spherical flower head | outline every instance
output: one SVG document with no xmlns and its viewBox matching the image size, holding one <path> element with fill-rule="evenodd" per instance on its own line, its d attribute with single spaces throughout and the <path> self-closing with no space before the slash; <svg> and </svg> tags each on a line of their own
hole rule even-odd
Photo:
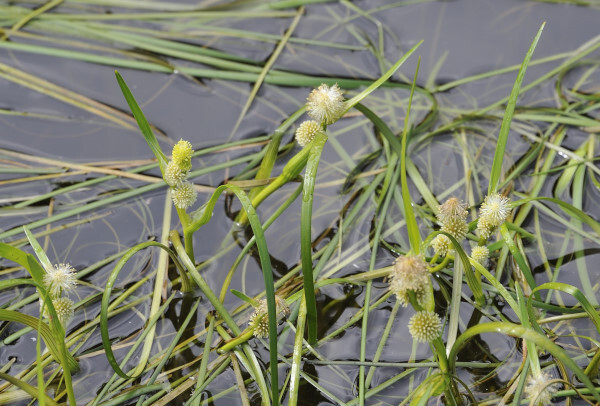
<svg viewBox="0 0 600 406">
<path fill-rule="evenodd" d="M 511 211 L 509 199 L 497 193 L 492 194 L 487 196 L 481 206 L 480 211 L 480 218 L 486 218 L 489 224 L 495 227 L 501 225 L 507 218 Z"/>
<path fill-rule="evenodd" d="M 465 220 L 468 214 L 466 208 L 466 204 L 459 200 L 458 198 L 452 197 L 447 200 L 441 205 L 438 206 L 438 213 L 436 216 L 439 222 L 443 225 L 451 218 L 459 218 Z"/>
<path fill-rule="evenodd" d="M 52 297 L 57 298 L 61 296 L 61 292 L 68 292 L 72 291 L 77 283 L 76 274 L 75 276 L 74 269 L 68 264 L 58 264 L 47 271 L 43 278 L 43 281 L 45 286 Z"/>
<path fill-rule="evenodd" d="M 535 401 L 537 405 L 542 404 L 546 406 L 551 403 L 553 394 L 558 390 L 558 384 L 555 383 L 549 384 L 550 378 L 548 374 L 541 373 L 536 376 L 529 376 L 525 392 L 529 401 Z"/>
<path fill-rule="evenodd" d="M 191 163 L 191 158 L 193 151 L 191 143 L 188 141 L 180 139 L 174 146 L 172 150 L 172 160 L 180 169 L 184 173 L 190 171 L 192 166 Z"/>
<path fill-rule="evenodd" d="M 318 88 L 313 90 L 307 98 L 306 109 L 309 116 L 321 124 L 328 125 L 337 121 L 341 116 L 345 110 L 345 106 L 341 89 L 336 84 L 330 87 L 325 84 L 321 84 Z"/>
<path fill-rule="evenodd" d="M 434 250 L 435 253 L 441 257 L 445 257 L 447 255 L 448 251 L 452 249 L 452 244 L 450 239 L 446 235 L 442 234 L 438 234 L 431 242 L 431 246 Z"/>
<path fill-rule="evenodd" d="M 411 317 L 408 324 L 409 332 L 416 341 L 425 343 L 426 342 L 430 342 L 440 336 L 442 324 L 440 317 L 434 311 L 420 311 Z"/>
<path fill-rule="evenodd" d="M 318 132 L 322 130 L 321 125 L 317 122 L 313 120 L 307 120 L 300 124 L 296 132 L 295 138 L 298 144 L 303 147 L 310 143 L 314 138 Z"/>
<path fill-rule="evenodd" d="M 480 217 L 478 221 L 477 229 L 478 235 L 482 238 L 486 240 L 490 238 L 492 234 L 494 227 L 489 221 L 490 220 L 486 217 Z"/>
<path fill-rule="evenodd" d="M 489 255 L 489 249 L 485 246 L 477 246 L 472 249 L 471 254 L 472 259 L 480 264 L 484 267 L 487 267 Z"/>
<path fill-rule="evenodd" d="M 268 313 L 268 307 L 266 299 L 262 299 L 255 308 L 255 310 L 250 319 L 249 325 L 254 327 L 254 336 L 258 338 L 266 338 L 269 336 Z M 290 309 L 285 300 L 276 294 L 275 298 L 277 317 L 278 321 L 286 317 L 290 314 Z"/>
<path fill-rule="evenodd" d="M 74 303 L 69 299 L 65 297 L 62 297 L 51 300 L 54 307 L 59 320 L 61 324 L 65 327 L 72 317 L 74 313 Z M 47 306 L 44 309 L 44 316 L 49 318 L 50 316 Z"/>
<path fill-rule="evenodd" d="M 452 217 L 447 219 L 446 223 L 442 226 L 441 230 L 451 235 L 460 243 L 466 236 L 468 232 L 469 228 L 468 224 L 466 223 L 465 219 L 458 217 Z"/>
<path fill-rule="evenodd" d="M 409 290 L 417 292 L 426 288 L 429 281 L 429 272 L 426 263 L 421 256 L 406 255 L 397 258 L 390 276 L 391 278 L 389 289 L 400 297 L 402 295 L 406 294 L 405 291 Z"/>
<path fill-rule="evenodd" d="M 186 209 L 191 206 L 195 203 L 197 197 L 197 193 L 194 188 L 192 183 L 187 181 L 172 189 L 172 199 L 175 206 L 180 209 Z"/>
<path fill-rule="evenodd" d="M 187 173 L 181 170 L 181 168 L 173 161 L 169 161 L 164 174 L 164 179 L 167 184 L 172 187 L 176 187 L 182 184 L 185 180 L 187 176 Z"/>
</svg>

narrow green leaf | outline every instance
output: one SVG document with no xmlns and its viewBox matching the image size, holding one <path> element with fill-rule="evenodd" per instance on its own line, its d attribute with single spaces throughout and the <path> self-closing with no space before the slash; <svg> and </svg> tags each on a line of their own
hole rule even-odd
<svg viewBox="0 0 600 406">
<path fill-rule="evenodd" d="M 406 163 L 408 139 L 410 131 L 409 130 L 409 123 L 410 113 L 414 91 L 418 74 L 420 62 L 420 57 L 419 57 L 415 74 L 412 84 L 407 109 L 407 113 L 405 119 L 402 140 L 401 167 L 401 181 L 402 197 L 408 235 L 412 252 L 413 251 L 416 255 L 420 253 L 421 237 L 415 215 L 412 206 L 412 202 L 409 191 L 406 169 Z"/>
<path fill-rule="evenodd" d="M 52 269 L 53 269 L 53 265 L 40 245 L 37 240 L 27 227 L 28 226 L 23 226 L 23 229 L 29 242 L 35 253 L 39 261 L 47 272 Z"/>
<path fill-rule="evenodd" d="M 233 295 L 237 297 L 243 301 L 253 306 L 254 307 L 258 306 L 259 302 L 250 297 L 246 295 L 242 292 L 234 289 L 229 290 Z"/>
<path fill-rule="evenodd" d="M 537 285 L 534 278 L 532 273 L 526 260 L 517 246 L 514 242 L 505 222 L 500 227 L 501 234 L 505 243 L 515 260 L 526 281 L 530 288 L 530 289 L 534 289 Z M 535 293 L 536 300 L 540 300 L 539 294 Z"/>
<path fill-rule="evenodd" d="M 320 131 L 306 148 L 310 148 L 310 152 L 306 166 L 306 170 L 304 178 L 301 213 L 301 258 L 305 297 L 307 313 L 308 341 L 312 346 L 317 340 L 317 314 L 314 283 L 312 256 L 312 239 L 311 232 L 312 210 L 313 198 L 317 172 L 321 154 L 327 140 L 327 136 Z"/>
<path fill-rule="evenodd" d="M 494 158 L 490 175 L 490 179 L 488 187 L 488 195 L 496 192 L 500 180 L 504 155 L 512 119 L 520 90 L 525 74 L 527 68 L 545 25 L 545 21 L 541 26 L 536 35 L 522 63 L 510 95 L 498 137 Z"/>
<path fill-rule="evenodd" d="M 117 80 L 122 92 L 143 135 L 150 148 L 156 157 L 158 161 L 161 171 L 164 175 L 168 161 L 159 144 L 151 128 L 142 111 L 126 83 L 117 70 L 115 73 Z"/>
<path fill-rule="evenodd" d="M 600 316 L 594 307 L 582 292 L 577 288 L 569 284 L 557 282 L 550 282 L 537 286 L 534 290 L 535 293 L 541 290 L 558 290 L 566 293 L 578 300 L 584 310 L 588 313 L 599 334 L 600 332 Z M 527 305 L 529 312 L 532 312 L 533 306 L 531 295 L 527 300 Z M 533 318 L 532 323 L 536 321 Z"/>
<path fill-rule="evenodd" d="M 269 342 L 271 373 L 271 385 L 272 397 L 276 403 L 279 396 L 277 358 L 277 317 L 272 266 L 262 226 L 254 207 L 245 192 L 237 186 L 226 184 L 218 187 L 201 211 L 193 214 L 192 221 L 185 229 L 185 233 L 197 231 L 211 219 L 214 207 L 220 195 L 225 191 L 231 191 L 236 195 L 242 206 L 254 234 L 261 264 L 265 287 L 265 294 L 267 302 L 269 325 Z M 203 284 L 208 291 L 207 298 L 217 310 L 224 309 L 217 297 L 210 289 L 193 265 L 188 269 L 195 281 Z M 224 311 L 225 316 L 221 314 L 225 321 L 237 336 L 241 333 L 234 320 Z"/>
<path fill-rule="evenodd" d="M 423 39 L 415 45 L 407 52 L 385 73 L 378 79 L 361 92 L 352 98 L 346 101 L 346 107 L 345 111 L 347 111 L 365 98 L 389 79 L 399 68 L 416 50 L 423 42 Z M 414 89 L 414 83 L 413 86 Z M 411 92 L 412 95 L 412 89 Z"/>
<path fill-rule="evenodd" d="M 58 406 L 58 404 L 51 398 L 44 393 L 44 397 L 42 400 L 39 396 L 38 388 L 32 386 L 25 382 L 13 377 L 10 375 L 0 372 L 0 379 L 7 381 L 29 394 L 33 398 L 37 399 L 40 403 L 44 402 L 50 406 Z"/>
</svg>

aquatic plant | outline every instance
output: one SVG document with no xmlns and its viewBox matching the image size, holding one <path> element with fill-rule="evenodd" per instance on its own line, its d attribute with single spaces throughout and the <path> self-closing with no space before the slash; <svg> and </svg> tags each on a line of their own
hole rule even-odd
<svg viewBox="0 0 600 406">
<path fill-rule="evenodd" d="M 544 405 L 560 398 L 574 400 L 584 396 L 599 400 L 597 381 L 600 353 L 595 345 L 600 328 L 593 270 L 585 262 L 589 243 L 599 243 L 600 225 L 586 212 L 585 185 L 598 186 L 596 93 L 579 89 L 600 65 L 585 58 L 600 45 L 597 39 L 574 53 L 531 60 L 541 29 L 521 65 L 443 83 L 432 76 L 418 80 L 419 61 L 412 81 L 397 70 L 417 52 L 419 44 L 403 52 L 395 64 L 388 62 L 390 34 L 376 16 L 392 4 L 362 11 L 360 3 L 338 2 L 348 13 L 337 25 L 360 40 L 361 46 L 295 37 L 294 28 L 305 15 L 301 2 L 271 2 L 268 9 L 247 1 L 209 9 L 175 3 L 124 2 L 120 7 L 145 7 L 151 13 L 86 13 L 113 3 L 83 3 L 51 2 L 32 11 L 16 2 L 1 7 L 3 28 L 0 49 L 45 53 L 119 67 L 169 73 L 174 82 L 190 85 L 197 78 L 221 78 L 219 91 L 209 92 L 212 102 L 230 96 L 225 90 L 247 97 L 231 135 L 217 134 L 217 145 L 203 146 L 194 133 L 170 139 L 147 120 L 134 96 L 144 97 L 145 88 L 128 86 L 120 73 L 116 78 L 133 116 L 0 63 L 2 77 L 54 97 L 128 131 L 137 123 L 155 159 L 142 162 L 119 162 L 113 166 L 77 163 L 3 151 L 15 163 L 7 173 L 35 172 L 36 179 L 15 179 L 21 182 L 55 178 L 50 191 L 15 203 L 13 208 L 30 226 L 3 230 L 0 256 L 26 270 L 30 277 L 11 277 L 21 270 L 2 269 L 0 287 L 7 303 L 1 303 L 2 346 L 37 334 L 36 359 L 27 365 L 14 359 L 0 369 L 0 404 L 30 397 L 46 404 L 202 404 L 275 404 L 324 403 L 362 405 L 378 402 L 424 404 L 434 397 L 449 405 L 533 402 Z M 56 234 L 112 219 L 143 219 L 144 229 L 134 244 L 114 230 L 114 252 L 90 266 L 52 265 L 77 256 L 81 233 L 75 232 L 67 250 L 56 249 Z M 358 66 L 347 65 L 348 73 L 332 78 L 292 72 L 293 64 L 276 60 L 287 46 L 295 52 L 297 46 L 326 47 L 319 56 L 329 62 L 340 62 L 329 50 L 374 52 L 380 71 L 380 79 L 348 79 L 365 76 Z M 487 106 L 464 106 L 445 99 L 465 85 L 519 71 L 510 96 Z M 196 44 L 199 31 L 245 46 L 255 40 L 275 47 L 267 59 L 254 59 Z M 211 18 L 290 18 L 291 24 L 281 36 L 225 27 Z M 248 135 L 242 121 L 246 113 L 263 114 L 256 103 L 281 113 L 279 125 L 267 135 Z M 556 79 L 556 107 L 516 104 L 520 95 L 548 78 Z M 76 356 L 85 368 L 99 357 L 113 369 L 101 383 L 76 374 Z M 563 60 L 559 67 L 522 86 L 527 66 Z M 264 83 L 305 88 L 293 97 L 280 87 L 276 92 L 287 102 L 263 97 Z M 510 353 L 499 359 L 485 337 L 500 333 Z M 354 18 L 376 23 L 381 37 L 364 39 Z M 566 230 L 556 254 L 545 245 L 559 225 Z M 162 224 L 154 226 L 149 205 L 163 204 Z M 590 132 L 576 148 L 573 133 L 565 144 L 567 128 Z M 576 266 L 578 280 L 561 283 L 564 266 Z M 446 183 L 453 161 L 461 161 L 465 173 Z M 564 76 L 583 66 L 587 69 L 574 86 Z M 516 153 L 507 141 L 515 131 L 524 139 Z M 398 351 L 398 342 L 413 339 L 412 352 Z M 107 186 L 92 197 L 78 198 L 97 184 Z M 248 94 L 228 80 L 252 82 Z M 88 37 L 101 55 L 76 50 L 89 47 Z M 515 372 L 508 382 L 495 378 L 506 371 Z M 121 317 L 129 317 L 135 328 L 122 328 Z M 547 231 L 539 218 L 547 216 L 554 224 Z M 143 19 L 166 29 L 145 29 Z M 39 208 L 48 209 L 41 218 L 30 220 Z M 101 20 L 126 19 L 122 27 Z M 564 293 L 573 296 L 574 305 L 563 303 Z M 168 113 L 155 108 L 152 120 Z M 30 159 L 41 167 L 18 165 Z M 342 359 L 332 358 L 343 351 L 352 355 Z M 222 222 L 208 230 L 212 217 Z M 287 256 L 282 259 L 277 248 L 283 245 Z M 360 132 L 360 142 L 346 141 Z M 71 175 L 73 184 L 58 181 Z M 513 351 L 522 341 L 524 352 Z M 16 332 L 11 323 L 25 325 Z M 75 313 L 78 323 L 67 322 Z"/>
</svg>

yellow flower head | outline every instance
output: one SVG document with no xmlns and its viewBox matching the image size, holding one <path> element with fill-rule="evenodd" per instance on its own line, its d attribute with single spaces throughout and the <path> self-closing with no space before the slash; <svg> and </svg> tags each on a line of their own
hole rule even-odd
<svg viewBox="0 0 600 406">
<path fill-rule="evenodd" d="M 188 172 L 191 168 L 191 158 L 193 151 L 191 143 L 188 141 L 180 139 L 174 146 L 172 152 L 172 160 L 179 168 L 183 173 Z"/>
</svg>

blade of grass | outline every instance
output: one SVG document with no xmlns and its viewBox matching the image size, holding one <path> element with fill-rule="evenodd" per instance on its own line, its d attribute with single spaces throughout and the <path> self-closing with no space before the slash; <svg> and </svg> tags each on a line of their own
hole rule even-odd
<svg viewBox="0 0 600 406">
<path fill-rule="evenodd" d="M 318 132 L 313 140 L 307 147 L 310 151 L 306 166 L 306 170 L 304 178 L 302 196 L 301 219 L 301 237 L 300 235 L 302 269 L 304 286 L 303 286 L 305 298 L 307 315 L 308 341 L 310 345 L 314 345 L 317 340 L 317 312 L 315 294 L 313 269 L 312 254 L 312 238 L 311 233 L 312 211 L 313 197 L 316 180 L 317 171 L 323 149 L 327 140 L 327 136 L 323 132 Z"/>
<path fill-rule="evenodd" d="M 410 243 L 411 249 L 417 256 L 420 252 L 421 246 L 421 237 L 412 205 L 408 184 L 406 166 L 407 148 L 409 133 L 409 120 L 412 101 L 420 64 L 420 57 L 419 57 L 412 85 L 407 108 L 407 113 L 405 118 L 402 139 L 401 167 L 400 178 L 403 204 L 408 236 Z"/>
<path fill-rule="evenodd" d="M 506 146 L 513 116 L 522 83 L 529 63 L 546 23 L 542 23 L 522 63 L 508 101 L 504 116 L 499 133 L 492 166 L 488 188 L 488 195 L 496 192 L 499 184 L 502 171 L 502 165 L 504 158 Z"/>
</svg>

